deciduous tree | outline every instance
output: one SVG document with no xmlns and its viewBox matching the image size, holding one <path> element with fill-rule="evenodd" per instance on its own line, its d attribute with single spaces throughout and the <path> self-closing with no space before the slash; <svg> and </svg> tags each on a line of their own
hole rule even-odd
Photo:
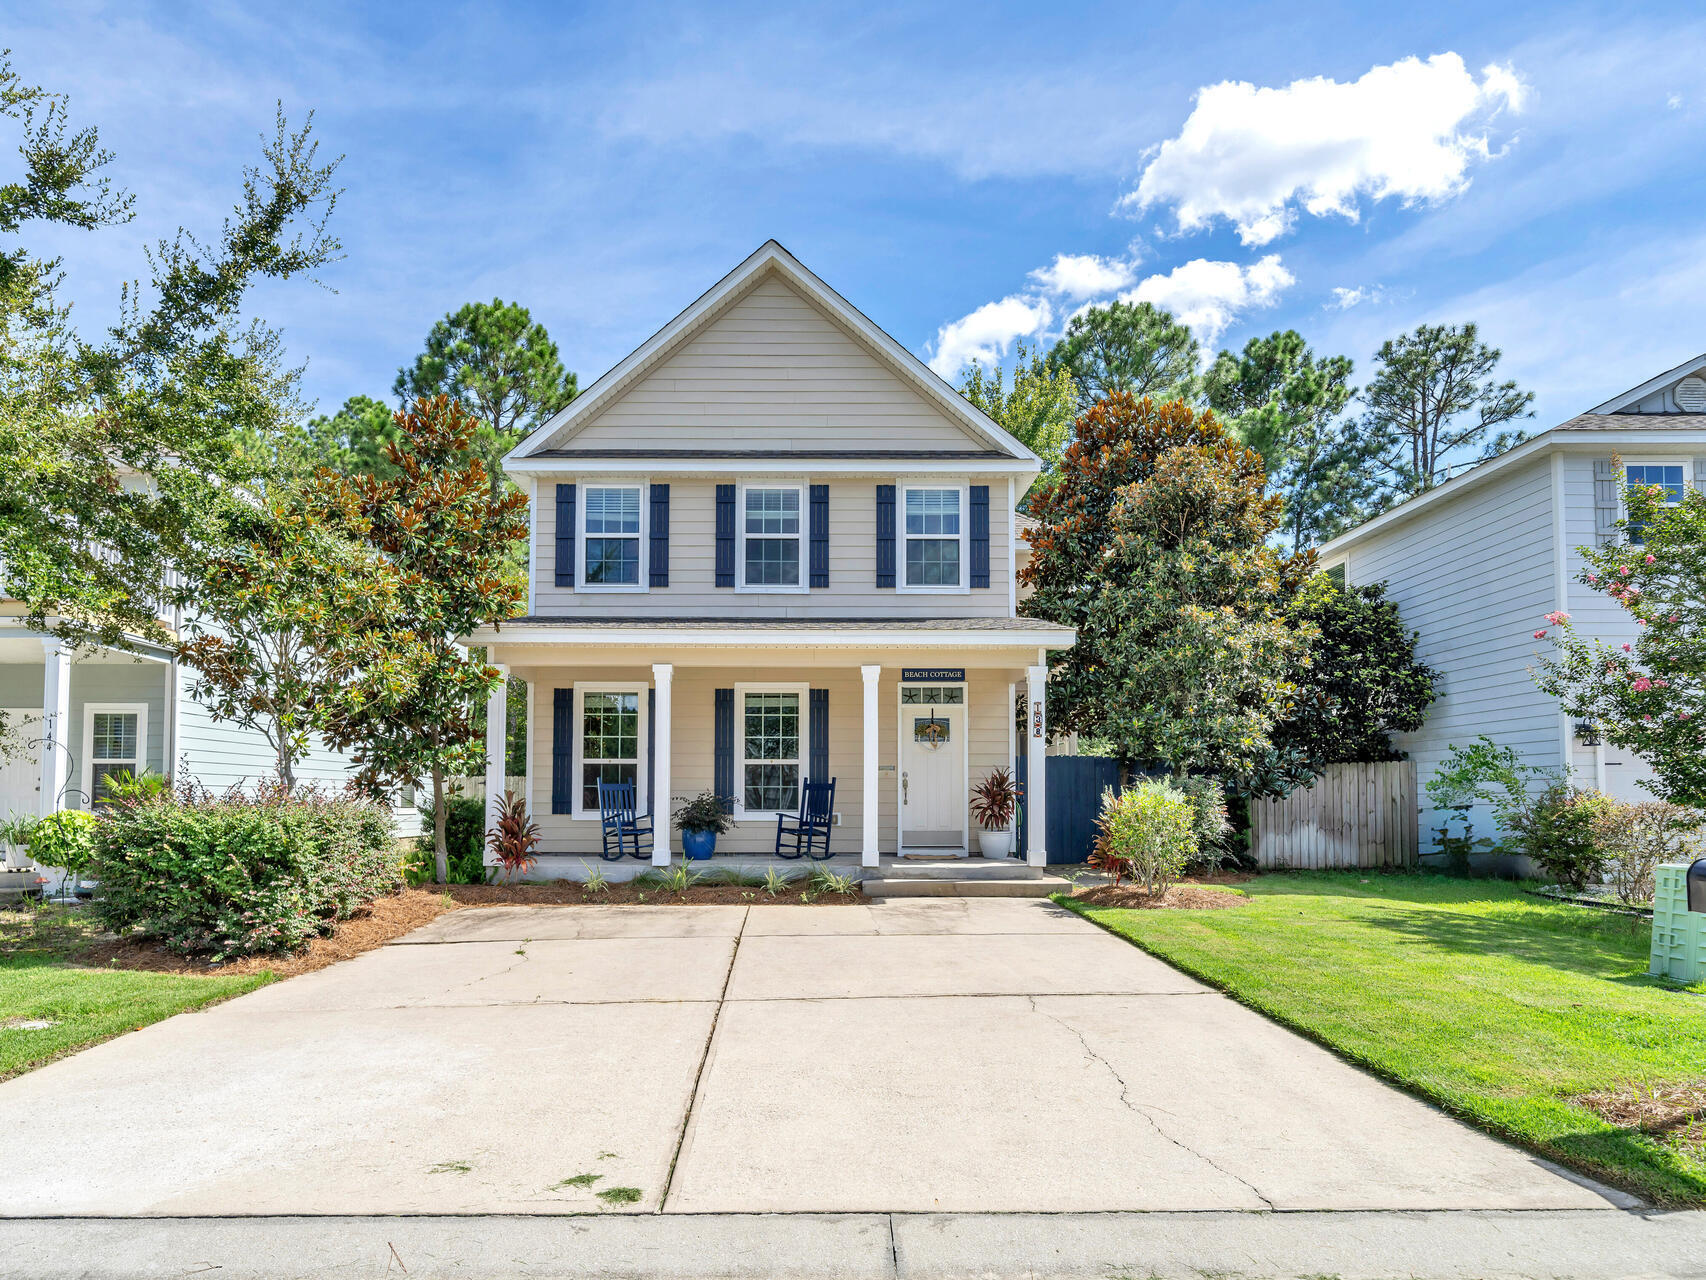
<svg viewBox="0 0 1706 1280">
<path fill-rule="evenodd" d="M 1313 565 L 1313 555 L 1284 557 L 1265 544 L 1277 525 L 1280 503 L 1264 494 L 1265 471 L 1260 456 L 1233 439 L 1217 419 L 1177 401 L 1160 405 L 1117 392 L 1081 415 L 1061 466 L 1059 482 L 1033 501 L 1033 514 L 1040 522 L 1022 580 L 1034 588 L 1028 611 L 1078 628 L 1078 643 L 1055 661 L 1049 688 L 1050 713 L 1059 728 L 1107 740 L 1121 757 L 1180 770 L 1210 770 L 1244 793 L 1283 792 L 1307 775 L 1273 740 L 1274 725 L 1292 710 L 1297 669 L 1308 661 L 1305 645 L 1282 611 Z"/>
<path fill-rule="evenodd" d="M 1049 365 L 1040 349 L 1021 340 L 1016 345 L 1011 387 L 1005 386 L 1005 373 L 999 363 L 987 371 L 981 363 L 973 363 L 960 387 L 961 394 L 996 423 L 1043 459 L 1043 482 L 1053 475 L 1065 448 L 1077 410 L 1077 387 L 1070 373 L 1063 367 Z"/>
<path fill-rule="evenodd" d="M 1163 401 L 1195 399 L 1199 370 L 1200 348 L 1193 334 L 1170 313 L 1147 302 L 1116 302 L 1088 309 L 1070 320 L 1064 335 L 1047 356 L 1051 367 L 1069 372 L 1077 385 L 1080 409 L 1086 409 L 1099 399 L 1121 393 Z"/>
<path fill-rule="evenodd" d="M 501 676 L 496 668 L 458 642 L 477 628 L 515 616 L 527 592 L 510 551 L 528 535 L 527 500 L 518 492 L 494 493 L 485 463 L 474 451 L 477 424 L 460 403 L 442 394 L 397 413 L 398 438 L 387 451 L 395 473 L 390 479 L 320 473 L 329 499 L 356 503 L 365 539 L 397 574 L 397 599 L 385 660 L 351 682 L 326 734 L 333 745 L 351 749 L 366 778 L 376 789 L 432 778 L 435 864 L 440 883 L 448 875 L 445 780 L 477 758 L 483 730 L 485 698 Z"/>
<path fill-rule="evenodd" d="M 1680 504 L 1671 507 L 1661 486 L 1627 486 L 1624 535 L 1617 543 L 1580 549 L 1585 563 L 1578 580 L 1619 607 L 1635 625 L 1636 638 L 1618 645 L 1580 634 L 1568 613 L 1549 613 L 1534 638 L 1552 640 L 1552 651 L 1537 662 L 1535 677 L 1540 689 L 1558 698 L 1568 715 L 1595 724 L 1608 742 L 1644 757 L 1652 766 L 1654 779 L 1642 783 L 1660 799 L 1706 811 L 1706 494 L 1687 489 Z"/>
</svg>

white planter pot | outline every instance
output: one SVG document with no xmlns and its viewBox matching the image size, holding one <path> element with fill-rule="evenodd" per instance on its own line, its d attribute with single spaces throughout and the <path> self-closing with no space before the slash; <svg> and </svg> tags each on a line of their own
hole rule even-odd
<svg viewBox="0 0 1706 1280">
<path fill-rule="evenodd" d="M 1009 831 L 997 831 L 979 830 L 977 839 L 981 856 L 987 859 L 1005 859 L 1010 856 L 1013 844 L 1013 833 Z"/>
</svg>

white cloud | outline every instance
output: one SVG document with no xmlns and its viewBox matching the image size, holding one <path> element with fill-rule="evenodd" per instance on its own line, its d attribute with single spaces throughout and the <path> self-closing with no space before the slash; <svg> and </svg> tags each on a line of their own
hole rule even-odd
<svg viewBox="0 0 1706 1280">
<path fill-rule="evenodd" d="M 1442 201 L 1466 189 L 1470 164 L 1493 158 L 1489 122 L 1503 110 L 1520 111 L 1527 91 L 1509 67 L 1488 66 L 1477 80 L 1455 52 L 1420 60 L 1412 57 L 1374 68 L 1350 83 L 1320 77 L 1296 81 L 1283 88 L 1259 88 L 1246 82 L 1225 81 L 1202 88 L 1179 134 L 1163 143 L 1120 208 L 1141 213 L 1158 204 L 1173 207 L 1180 231 L 1200 230 L 1219 218 L 1231 220 L 1246 245 L 1267 244 L 1294 225 L 1297 204 L 1313 216 L 1337 215 L 1357 221 L 1359 199 L 1396 198 L 1408 204 Z"/>
<path fill-rule="evenodd" d="M 1667 107 L 1671 110 L 1677 110 L 1681 108 L 1683 100 L 1680 94 L 1676 93 L 1670 93 L 1667 98 Z"/>
<path fill-rule="evenodd" d="M 1351 287 L 1336 287 L 1332 289 L 1333 298 L 1324 305 L 1329 309 L 1346 310 L 1364 303 L 1375 304 L 1385 300 L 1387 296 L 1387 290 L 1381 285 Z"/>
<path fill-rule="evenodd" d="M 1193 331 L 1206 348 L 1214 346 L 1226 328 L 1245 311 L 1274 305 L 1283 289 L 1295 283 L 1295 277 L 1284 267 L 1278 254 L 1271 254 L 1246 267 L 1233 262 L 1196 259 L 1180 265 L 1167 274 L 1148 277 L 1135 288 L 1121 295 L 1121 301 L 1138 302 L 1146 301 L 1167 310 Z"/>
<path fill-rule="evenodd" d="M 1062 295 L 1074 301 L 1097 297 L 1128 286 L 1136 279 L 1136 258 L 1125 260 L 1088 255 L 1057 254 L 1052 265 L 1029 272 L 1031 278 L 1049 292 Z"/>
<path fill-rule="evenodd" d="M 1046 328 L 1052 317 L 1052 309 L 1046 299 L 1034 296 L 1013 295 L 1001 300 L 987 303 L 960 319 L 943 326 L 938 333 L 930 366 L 938 375 L 951 380 L 966 365 L 973 362 L 992 364 L 998 361 L 1015 339 L 1037 333 Z"/>
</svg>

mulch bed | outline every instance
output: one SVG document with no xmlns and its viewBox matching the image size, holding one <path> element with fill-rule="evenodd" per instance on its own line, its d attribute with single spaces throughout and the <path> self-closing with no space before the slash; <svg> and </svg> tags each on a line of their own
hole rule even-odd
<svg viewBox="0 0 1706 1280">
<path fill-rule="evenodd" d="M 1706 1080 L 1654 1089 L 1635 1087 L 1601 1091 L 1572 1099 L 1619 1128 L 1639 1129 L 1662 1145 L 1706 1152 Z"/>
<path fill-rule="evenodd" d="M 869 901 L 861 894 L 814 893 L 804 887 L 772 896 L 761 887 L 700 885 L 679 893 L 662 892 L 655 886 L 610 885 L 607 890 L 592 894 L 576 882 L 555 882 L 547 884 L 493 885 L 456 885 L 409 889 L 390 897 L 378 899 L 335 927 L 330 935 L 313 939 L 305 950 L 297 954 L 252 956 L 217 964 L 202 958 L 177 955 L 155 941 L 119 939 L 100 940 L 76 952 L 76 962 L 84 966 L 201 975 L 241 975 L 269 971 L 281 979 L 311 972 L 376 948 L 453 910 L 509 905 L 557 906 L 616 905 L 850 905 Z"/>
<path fill-rule="evenodd" d="M 1211 876 L 1193 877 L 1191 881 L 1177 883 L 1161 895 L 1152 895 L 1145 888 L 1129 885 L 1117 887 L 1103 885 L 1080 889 L 1072 895 L 1074 900 L 1095 906 L 1137 909 L 1217 909 L 1238 907 L 1249 901 L 1244 894 L 1199 886 L 1208 885 L 1234 885 L 1249 880 L 1250 876 L 1216 873 Z"/>
</svg>

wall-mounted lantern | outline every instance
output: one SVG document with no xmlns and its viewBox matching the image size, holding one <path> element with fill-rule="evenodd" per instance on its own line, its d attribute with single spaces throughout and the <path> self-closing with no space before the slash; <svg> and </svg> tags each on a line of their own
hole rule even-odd
<svg viewBox="0 0 1706 1280">
<path fill-rule="evenodd" d="M 1593 747 L 1601 744 L 1601 739 L 1596 726 L 1590 722 L 1576 722 L 1573 727 L 1573 735 L 1576 741 L 1584 746 Z"/>
</svg>

